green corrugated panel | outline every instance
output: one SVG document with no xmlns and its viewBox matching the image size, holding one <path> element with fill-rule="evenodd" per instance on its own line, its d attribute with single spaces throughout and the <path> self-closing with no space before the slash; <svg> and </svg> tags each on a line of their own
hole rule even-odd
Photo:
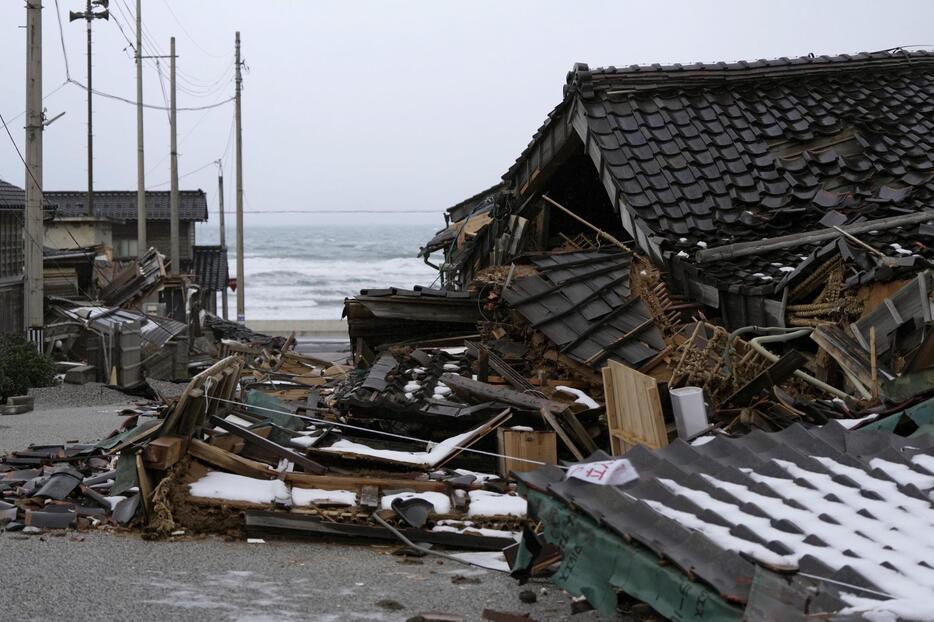
<svg viewBox="0 0 934 622">
<path fill-rule="evenodd" d="M 529 516 L 544 523 L 544 539 L 559 547 L 563 553 L 562 562 L 552 581 L 572 594 L 585 597 L 592 606 L 608 617 L 614 617 L 617 605 L 617 591 L 621 590 L 650 606 L 663 616 L 673 620 L 715 622 L 734 622 L 742 619 L 743 610 L 721 599 L 719 594 L 700 582 L 691 581 L 685 574 L 669 566 L 660 566 L 658 557 L 640 547 L 631 545 L 615 534 L 601 528 L 590 518 L 576 513 L 560 502 L 540 492 L 526 489 L 521 492 L 529 501 Z M 517 559 L 517 570 L 530 562 L 530 554 L 520 543 L 520 555 Z"/>
<path fill-rule="evenodd" d="M 907 416 L 910 419 L 920 428 L 909 436 L 925 433 L 929 433 L 934 425 L 934 397 L 925 401 L 876 421 L 869 423 L 859 429 L 867 429 L 894 432 L 903 416 Z"/>
</svg>

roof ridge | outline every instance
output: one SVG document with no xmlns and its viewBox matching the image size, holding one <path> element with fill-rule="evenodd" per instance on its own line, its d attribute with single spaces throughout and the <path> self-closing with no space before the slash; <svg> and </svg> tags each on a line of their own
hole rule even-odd
<svg viewBox="0 0 934 622">
<path fill-rule="evenodd" d="M 784 57 L 780 58 L 708 63 L 631 65 L 624 67 L 609 66 L 591 69 L 586 63 L 576 63 L 567 75 L 564 96 L 576 91 L 584 98 L 591 97 L 598 88 L 618 87 L 625 84 L 645 88 L 671 87 L 692 84 L 799 76 L 830 71 L 889 68 L 893 66 L 908 66 L 920 62 L 925 64 L 934 63 L 934 51 L 926 50 L 909 51 L 899 48 L 889 50 L 835 55 L 811 55 L 792 58 Z"/>
</svg>

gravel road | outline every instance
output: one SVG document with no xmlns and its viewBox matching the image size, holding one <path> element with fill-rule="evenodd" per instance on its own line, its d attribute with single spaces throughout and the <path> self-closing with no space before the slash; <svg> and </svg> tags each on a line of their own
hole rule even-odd
<svg viewBox="0 0 934 622">
<path fill-rule="evenodd" d="M 534 621 L 571 620 L 569 597 L 544 581 L 521 587 L 505 574 L 466 567 L 449 561 L 427 558 L 410 563 L 388 553 L 393 548 L 282 541 L 251 544 L 210 539 L 174 542 L 145 542 L 132 535 L 95 533 L 81 534 L 70 533 L 59 536 L 0 535 L 0 591 L 5 615 L 17 620 L 44 620 L 53 618 L 145 621 L 152 620 L 260 622 L 302 620 L 329 621 L 402 621 L 424 612 L 460 614 L 467 620 L 480 620 L 484 608 L 530 615 Z M 517 595 L 524 589 L 535 589 L 539 602 L 525 605 Z M 589 622 L 600 619 L 592 612 L 572 617 L 574 621 Z"/>
<path fill-rule="evenodd" d="M 480 620 L 485 608 L 530 615 L 533 620 L 591 622 L 602 619 L 592 612 L 570 617 L 570 597 L 546 581 L 520 586 L 509 576 L 430 557 L 407 562 L 388 553 L 397 547 L 275 541 L 258 544 L 212 538 L 151 543 L 127 533 L 56 531 L 34 536 L 0 532 L 0 619 L 21 620 L 76 619 L 148 621 L 152 620 L 264 622 L 302 620 L 327 621 L 403 621 L 424 612 L 460 614 L 467 620 Z M 116 414 L 127 398 L 93 385 L 67 386 L 37 392 L 37 410 L 27 414 L 0 417 L 0 452 L 33 444 L 96 440 L 115 428 L 121 420 Z M 534 589 L 539 601 L 531 605 L 520 601 L 519 592 Z"/>
</svg>

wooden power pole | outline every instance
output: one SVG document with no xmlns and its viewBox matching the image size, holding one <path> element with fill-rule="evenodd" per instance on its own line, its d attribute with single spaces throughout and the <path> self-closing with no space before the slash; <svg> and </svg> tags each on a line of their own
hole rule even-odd
<svg viewBox="0 0 934 622">
<path fill-rule="evenodd" d="M 88 160 L 87 162 L 88 182 L 87 202 L 86 211 L 87 215 L 93 215 L 93 204 L 94 200 L 93 185 L 93 141 L 92 102 L 93 96 L 92 73 L 92 31 L 91 24 L 94 19 L 109 19 L 108 0 L 86 0 L 86 12 L 79 12 L 71 11 L 69 15 L 70 22 L 80 19 L 86 20 L 87 44 L 87 141 Z M 103 7 L 104 10 L 97 12 L 92 11 L 96 7 Z"/>
<path fill-rule="evenodd" d="M 170 251 L 171 273 L 176 274 L 180 272 L 179 214 L 178 195 L 177 126 L 176 87 L 176 64 L 175 37 L 170 38 L 170 124 L 171 142 L 170 149 L 171 169 L 170 178 L 171 182 L 170 199 Z"/>
<path fill-rule="evenodd" d="M 242 81 L 241 70 L 240 39 L 240 32 L 237 30 L 235 37 L 235 112 L 236 134 L 236 220 L 237 254 L 236 260 L 237 274 L 237 322 L 245 322 L 245 285 L 244 262 L 243 213 L 242 155 L 241 100 Z"/>
<path fill-rule="evenodd" d="M 42 134 L 44 122 L 42 108 L 42 45 L 41 0 L 27 0 L 27 31 L 26 125 L 25 218 L 25 264 L 24 319 L 29 338 L 42 349 L 42 334 L 44 315 L 43 302 L 43 251 L 44 235 L 42 215 Z"/>
<path fill-rule="evenodd" d="M 137 111 L 137 161 L 138 179 L 137 202 L 137 238 L 138 256 L 142 257 L 148 249 L 147 240 L 147 226 L 144 160 L 143 104 L 143 78 L 142 55 L 141 6 L 141 0 L 136 0 L 136 75 Z"/>
<path fill-rule="evenodd" d="M 218 159 L 218 187 L 219 209 L 219 243 L 225 256 L 227 252 L 226 243 L 225 218 L 224 209 L 224 196 L 223 173 L 222 162 Z M 228 319 L 228 300 L 227 285 L 225 282 L 222 292 L 222 316 L 224 320 Z"/>
</svg>

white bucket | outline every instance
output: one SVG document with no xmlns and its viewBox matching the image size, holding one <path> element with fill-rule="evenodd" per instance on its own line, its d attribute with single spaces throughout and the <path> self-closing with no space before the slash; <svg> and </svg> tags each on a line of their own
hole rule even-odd
<svg viewBox="0 0 934 622">
<path fill-rule="evenodd" d="M 709 426 L 702 388 L 689 386 L 670 390 L 671 401 L 678 434 L 682 440 L 689 440 L 707 430 Z"/>
</svg>

